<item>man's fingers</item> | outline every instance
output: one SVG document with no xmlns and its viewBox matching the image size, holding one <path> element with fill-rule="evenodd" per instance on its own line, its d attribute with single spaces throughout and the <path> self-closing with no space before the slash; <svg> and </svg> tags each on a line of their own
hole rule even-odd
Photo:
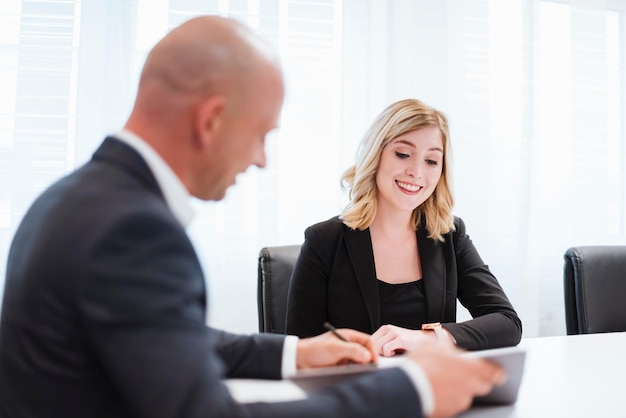
<svg viewBox="0 0 626 418">
<path fill-rule="evenodd" d="M 486 380 L 497 386 L 504 384 L 507 378 L 505 370 L 500 366 L 490 361 L 486 360 L 482 360 L 483 364 L 481 368 L 484 374 Z"/>
<path fill-rule="evenodd" d="M 361 351 L 364 350 L 367 352 L 367 358 L 358 362 L 378 362 L 378 355 L 376 351 L 375 344 L 370 335 L 357 331 L 350 329 L 341 329 L 337 331 L 346 339 L 352 343 L 348 346 L 354 346 L 353 348 L 358 350 L 360 354 L 356 354 L 361 358 L 365 358 Z M 352 359 L 354 361 L 358 360 Z"/>
<path fill-rule="evenodd" d="M 477 361 L 475 366 L 476 370 L 474 374 L 477 381 L 475 387 L 477 396 L 488 394 L 492 391 L 494 387 L 503 384 L 506 380 L 506 373 L 499 365 L 484 359 L 476 359 Z"/>
<path fill-rule="evenodd" d="M 373 359 L 372 353 L 363 346 L 356 343 L 348 343 L 343 345 L 342 344 L 343 356 L 346 360 L 350 360 L 357 363 L 370 363 Z"/>
</svg>

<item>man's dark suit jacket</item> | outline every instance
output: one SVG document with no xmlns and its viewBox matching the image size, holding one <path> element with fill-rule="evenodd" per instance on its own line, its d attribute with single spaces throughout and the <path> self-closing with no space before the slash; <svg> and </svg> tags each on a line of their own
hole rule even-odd
<svg viewBox="0 0 626 418">
<path fill-rule="evenodd" d="M 307 228 L 304 242 L 291 279 L 287 311 L 286 333 L 303 337 L 323 333 L 323 322 L 328 321 L 337 327 L 349 327 L 371 334 L 381 326 L 380 307 L 374 259 L 369 228 L 365 230 L 352 230 L 336 217 Z M 517 345 L 521 339 L 522 327 L 521 322 L 499 283 L 482 260 L 466 232 L 464 222 L 455 216 L 454 223 L 456 230 L 444 235 L 445 243 L 430 239 L 424 226 L 416 229 L 426 298 L 427 322 L 441 322 L 456 340 L 459 347 L 471 350 Z M 474 319 L 461 323 L 456 323 L 457 298 L 467 308 Z"/>
<path fill-rule="evenodd" d="M 159 187 L 147 164 L 129 145 L 108 137 L 86 165 L 53 185 L 33 203 L 16 233 L 10 251 L 0 330 L 0 417 L 62 417 L 66 418 L 111 417 L 341 417 L 422 416 L 419 398 L 405 373 L 399 369 L 383 370 L 297 402 L 264 404 L 237 404 L 221 380 L 227 377 L 280 378 L 284 336 L 274 335 L 240 336 L 205 327 L 205 282 L 198 258 L 183 228 L 168 208 Z"/>
</svg>

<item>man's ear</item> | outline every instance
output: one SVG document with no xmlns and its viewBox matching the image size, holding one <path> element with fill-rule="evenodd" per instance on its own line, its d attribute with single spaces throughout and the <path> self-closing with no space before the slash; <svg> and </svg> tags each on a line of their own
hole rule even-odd
<svg viewBox="0 0 626 418">
<path fill-rule="evenodd" d="M 195 146 L 201 149 L 209 146 L 223 122 L 225 102 L 224 96 L 211 96 L 199 102 L 195 108 L 194 129 L 196 130 L 195 141 Z"/>
</svg>

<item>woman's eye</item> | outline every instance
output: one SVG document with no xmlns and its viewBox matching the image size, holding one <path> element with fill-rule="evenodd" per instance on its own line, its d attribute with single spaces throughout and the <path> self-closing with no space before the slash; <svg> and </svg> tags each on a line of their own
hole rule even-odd
<svg viewBox="0 0 626 418">
<path fill-rule="evenodd" d="M 426 160 L 427 164 L 434 166 L 438 165 L 438 161 L 430 159 L 428 159 Z"/>
<path fill-rule="evenodd" d="M 399 152 L 396 151 L 395 153 L 398 158 L 403 159 L 409 158 L 410 156 L 411 155 Z"/>
</svg>

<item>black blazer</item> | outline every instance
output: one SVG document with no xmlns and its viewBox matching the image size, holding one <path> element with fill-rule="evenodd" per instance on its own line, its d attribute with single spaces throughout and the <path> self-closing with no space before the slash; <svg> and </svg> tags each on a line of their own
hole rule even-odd
<svg viewBox="0 0 626 418">
<path fill-rule="evenodd" d="M 53 185 L 34 202 L 16 232 L 9 255 L 0 331 L 0 417 L 56 417 L 75 418 L 102 417 L 299 417 L 392 416 L 421 415 L 419 399 L 406 374 L 398 368 L 371 374 L 332 390 L 298 402 L 263 404 L 237 404 L 221 380 L 227 377 L 280 378 L 284 336 L 272 335 L 240 336 L 205 327 L 205 283 L 199 260 L 184 230 L 169 209 L 147 164 L 132 148 L 113 138 L 107 138 L 86 165 Z"/>
<path fill-rule="evenodd" d="M 323 333 L 323 323 L 327 320 L 337 327 L 349 327 L 369 333 L 375 332 L 381 325 L 379 299 L 374 260 L 369 229 L 363 230 L 352 230 L 335 217 L 307 228 L 303 245 L 292 275 L 288 299 L 286 332 L 290 334 L 305 337 Z M 460 347 L 473 350 L 516 345 L 521 340 L 522 328 L 521 322 L 499 283 L 482 260 L 466 232 L 464 222 L 459 218 L 454 218 L 456 230 L 445 235 L 445 242 L 429 239 L 425 227 L 418 228 L 416 232 L 418 241 L 427 306 L 427 322 L 441 322 L 454 337 Z M 461 323 L 456 323 L 457 298 L 468 310 L 474 319 Z"/>
</svg>

